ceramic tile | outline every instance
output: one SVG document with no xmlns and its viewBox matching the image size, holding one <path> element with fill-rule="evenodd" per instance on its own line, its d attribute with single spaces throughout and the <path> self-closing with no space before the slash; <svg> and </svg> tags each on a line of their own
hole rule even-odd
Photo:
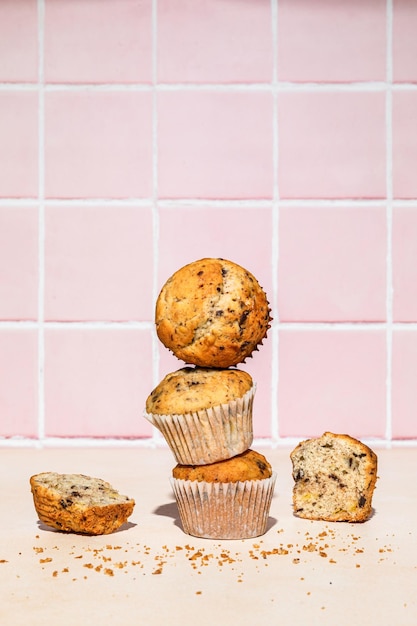
<svg viewBox="0 0 417 626">
<path fill-rule="evenodd" d="M 280 436 L 288 437 L 318 436 L 327 430 L 349 434 L 356 437 L 383 437 L 385 433 L 386 412 L 385 408 L 386 390 L 386 347 L 385 332 L 377 330 L 281 330 L 279 337 L 279 392 L 278 396 Z"/>
<path fill-rule="evenodd" d="M 38 4 L 36 0 L 3 0 L 0 4 L 0 81 L 11 82 L 36 82 L 38 78 Z"/>
<path fill-rule="evenodd" d="M 417 295 L 415 287 L 417 279 L 417 250 L 416 246 L 417 236 L 417 207 L 396 206 L 393 210 L 392 255 L 393 290 L 393 320 L 400 322 L 412 322 L 417 321 Z"/>
<path fill-rule="evenodd" d="M 393 64 L 393 77 L 395 82 L 417 82 L 417 68 L 416 64 L 417 50 L 417 40 L 415 35 L 417 27 L 417 7 L 416 3 L 406 0 L 393 0 L 393 23 L 392 40 Z"/>
<path fill-rule="evenodd" d="M 395 92 L 393 95 L 393 189 L 394 197 L 407 199 L 412 198 L 417 198 L 417 181 L 415 173 L 416 170 L 415 165 L 417 158 L 417 122 L 415 113 L 417 106 L 417 93 L 413 92 Z"/>
<path fill-rule="evenodd" d="M 158 174 L 159 194 L 160 198 L 272 198 L 272 99 L 270 94 L 259 92 L 221 92 L 205 91 L 164 92 L 158 95 Z"/>
<path fill-rule="evenodd" d="M 312 208 L 294 207 L 281 209 L 279 221 L 279 255 L 278 272 L 279 316 L 281 321 L 328 321 L 337 322 L 384 321 L 386 316 L 386 232 L 385 207 L 358 207 L 353 205 L 348 207 L 316 207 Z"/>
<path fill-rule="evenodd" d="M 360 92 L 327 92 L 289 93 L 280 93 L 278 104 L 279 160 L 279 190 L 282 198 L 380 198 L 385 196 L 385 94 Z"/>
<path fill-rule="evenodd" d="M 0 196 L 16 198 L 25 197 L 36 197 L 38 192 L 38 97 L 36 93 L 21 91 L 0 91 Z"/>
<path fill-rule="evenodd" d="M 0 207 L 0 320 L 13 320 L 17 319 L 32 320 L 37 319 L 38 309 L 38 212 L 37 207 Z"/>
<path fill-rule="evenodd" d="M 308 0 L 278 0 L 278 72 L 280 80 L 298 82 L 331 82 L 376 81 L 385 80 L 386 52 L 386 0 L 377 0 L 365 3 L 358 0 L 348 3 L 343 0 L 321 0 L 313 3 Z"/>
<path fill-rule="evenodd" d="M 47 197 L 52 198 L 113 198 L 150 197 L 152 189 L 152 118 L 151 95 L 147 93 L 123 92 L 92 92 L 87 90 L 79 92 L 62 91 L 46 93 L 45 102 L 45 187 Z"/>
<path fill-rule="evenodd" d="M 108 0 L 101 2 L 99 8 L 96 2 L 58 2 L 54 0 L 45 0 L 45 78 L 47 82 L 58 83 L 68 82 L 79 83 L 126 83 L 143 82 L 150 83 L 152 79 L 152 2 L 148 0 L 140 2 L 136 0 Z"/>
<path fill-rule="evenodd" d="M 208 257 L 226 258 L 243 266 L 255 276 L 272 300 L 272 241 L 264 235 L 272 231 L 272 208 L 225 207 L 208 205 L 204 207 L 178 207 L 174 209 L 161 207 L 159 211 L 159 246 L 158 283 L 159 289 L 174 271 L 186 264 L 201 258 Z"/>
<path fill-rule="evenodd" d="M 203 83 L 270 82 L 272 74 L 272 44 L 271 7 L 269 2 L 219 3 L 208 0 L 178 0 L 174 4 L 168 0 L 158 1 L 158 81 L 170 83 Z"/>
<path fill-rule="evenodd" d="M 258 346 L 258 350 L 253 353 L 251 358 L 246 359 L 246 362 L 238 365 L 239 368 L 249 373 L 256 384 L 256 391 L 253 408 L 253 431 L 255 439 L 270 438 L 273 436 L 273 423 L 274 417 L 272 403 L 272 394 L 273 374 L 271 365 L 272 361 L 273 343 L 271 331 L 269 331 L 266 338 L 263 341 L 262 345 Z"/>
<path fill-rule="evenodd" d="M 145 437 L 151 435 L 151 426 L 141 416 L 146 398 L 152 386 L 151 368 L 143 367 L 143 363 L 151 363 L 152 355 L 150 331 L 125 328 L 119 329 L 73 329 L 69 328 L 57 329 L 46 328 L 45 333 L 45 430 L 47 436 L 72 437 Z"/>
<path fill-rule="evenodd" d="M 50 320 L 106 320 L 111 321 L 148 320 L 153 316 L 152 293 L 153 275 L 152 212 L 150 207 L 114 206 L 110 207 L 96 206 L 47 206 L 45 221 L 45 319 Z"/>
<path fill-rule="evenodd" d="M 415 408 L 417 400 L 417 393 L 415 381 L 415 374 L 417 366 L 417 332 L 406 330 L 394 330 L 392 342 L 392 435 L 394 439 L 411 438 L 417 438 L 417 423 L 415 417 Z"/>
<path fill-rule="evenodd" d="M 0 334 L 3 339 L 0 367 L 7 368 L 15 343 L 17 357 L 0 389 L 6 412 L 1 425 L 7 433 L 35 437 L 44 430 L 42 414 L 38 419 L 38 394 L 37 331 L 19 323 L 46 317 L 46 344 L 47 436 L 152 436 L 152 428 L 139 419 L 146 398 L 155 381 L 153 314 L 155 291 L 179 266 L 206 255 L 231 258 L 253 272 L 268 294 L 276 322 L 305 324 L 299 330 L 283 328 L 279 347 L 270 338 L 245 366 L 257 381 L 255 436 L 302 436 L 331 424 L 362 436 L 386 436 L 386 328 L 366 330 L 367 322 L 385 322 L 387 310 L 386 268 L 392 268 L 392 314 L 394 323 L 417 323 L 416 271 L 417 208 L 401 200 L 417 200 L 417 137 L 416 46 L 417 7 L 408 0 L 341 1 L 271 0 L 232 2 L 145 0 L 18 0 L 3 0 L 0 4 Z M 395 437 L 415 437 L 410 411 L 415 393 L 403 367 L 414 368 L 414 328 L 393 329 L 392 431 Z M 387 170 L 387 93 L 385 83 L 392 24 L 392 172 Z M 394 199 L 392 211 L 392 246 L 387 250 L 385 197 L 392 187 Z M 314 326 L 305 330 L 310 322 L 363 324 L 338 331 Z M 159 370 L 180 364 L 159 345 Z M 273 380 L 272 363 L 279 348 L 279 380 Z M 275 79 L 288 82 L 275 93 L 270 87 Z M 38 92 L 38 80 L 47 83 L 44 91 Z M 109 415 L 121 415 L 120 425 Z M 367 207 L 361 200 L 377 199 Z M 270 398 L 279 385 L 279 398 Z M 47 199 L 39 210 L 38 197 Z"/>
<path fill-rule="evenodd" d="M 37 437 L 38 369 L 38 346 L 37 331 L 28 329 L 14 330 L 0 328 L 0 404 L 1 408 L 0 429 L 0 437 Z"/>
</svg>

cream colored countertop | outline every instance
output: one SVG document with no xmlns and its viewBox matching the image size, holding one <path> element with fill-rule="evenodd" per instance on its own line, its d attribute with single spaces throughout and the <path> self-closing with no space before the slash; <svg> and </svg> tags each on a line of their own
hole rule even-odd
<svg viewBox="0 0 417 626">
<path fill-rule="evenodd" d="M 357 624 L 397 626 L 417 624 L 417 482 L 417 448 L 375 449 L 379 458 L 379 478 L 373 501 L 375 513 L 367 523 L 359 524 L 310 522 L 293 517 L 291 505 L 292 483 L 289 449 L 270 450 L 257 447 L 270 461 L 278 475 L 267 534 L 257 539 L 233 541 L 215 541 L 193 538 L 182 532 L 169 482 L 173 461 L 170 451 L 131 448 L 57 449 L 1 448 L 0 549 L 0 623 L 10 626 L 122 624 L 126 626 L 144 624 L 244 626 L 273 625 Z M 29 487 L 29 475 L 43 471 L 76 472 L 99 476 L 111 482 L 120 492 L 135 498 L 136 506 L 129 524 L 113 535 L 89 537 L 51 531 L 38 522 Z"/>
</svg>

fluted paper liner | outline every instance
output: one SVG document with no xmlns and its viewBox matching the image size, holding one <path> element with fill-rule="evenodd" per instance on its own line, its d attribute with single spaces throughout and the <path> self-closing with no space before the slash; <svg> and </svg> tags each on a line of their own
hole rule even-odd
<svg viewBox="0 0 417 626">
<path fill-rule="evenodd" d="M 192 536 L 211 539 L 242 539 L 258 537 L 266 532 L 268 518 L 277 474 L 273 472 L 271 478 L 230 483 L 195 481 L 171 478 L 171 483 L 177 503 L 184 532 Z"/>
<path fill-rule="evenodd" d="M 182 414 L 163 415 L 144 413 L 144 417 L 161 431 L 176 459 L 177 463 L 185 465 L 204 465 L 231 458 L 249 449 L 253 440 L 252 413 L 256 384 L 242 396 L 228 403 L 219 405 L 203 410 Z"/>
</svg>

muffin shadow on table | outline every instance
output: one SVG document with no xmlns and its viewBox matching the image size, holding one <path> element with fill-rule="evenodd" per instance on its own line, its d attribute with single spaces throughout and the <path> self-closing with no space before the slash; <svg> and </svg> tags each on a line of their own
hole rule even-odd
<svg viewBox="0 0 417 626">
<path fill-rule="evenodd" d="M 47 525 L 38 519 L 37 524 L 39 531 L 44 532 L 49 532 L 54 533 L 61 534 L 65 531 L 60 530 Z M 125 532 L 137 526 L 137 524 L 132 522 L 128 521 L 118 528 L 111 533 L 112 535 Z M 89 533 L 85 533 L 70 531 L 66 531 L 67 535 L 68 534 L 76 534 L 80 535 L 91 536 Z"/>
</svg>

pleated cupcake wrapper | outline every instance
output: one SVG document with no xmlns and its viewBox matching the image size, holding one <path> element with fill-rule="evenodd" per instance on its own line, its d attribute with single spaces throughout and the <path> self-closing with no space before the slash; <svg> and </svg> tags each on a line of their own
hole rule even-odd
<svg viewBox="0 0 417 626">
<path fill-rule="evenodd" d="M 270 478 L 259 480 L 230 483 L 210 483 L 202 481 L 194 481 L 171 478 L 171 483 L 177 503 L 184 532 L 195 537 L 214 539 L 241 539 L 257 537 L 266 533 L 268 518 L 277 474 L 273 472 Z"/>
<path fill-rule="evenodd" d="M 239 454 L 250 448 L 253 440 L 252 411 L 256 384 L 241 398 L 236 399 L 227 404 L 223 404 L 203 410 L 183 414 L 159 415 L 145 412 L 143 416 L 161 431 L 175 457 L 177 463 L 187 465 L 203 465 L 230 458 Z"/>
</svg>

